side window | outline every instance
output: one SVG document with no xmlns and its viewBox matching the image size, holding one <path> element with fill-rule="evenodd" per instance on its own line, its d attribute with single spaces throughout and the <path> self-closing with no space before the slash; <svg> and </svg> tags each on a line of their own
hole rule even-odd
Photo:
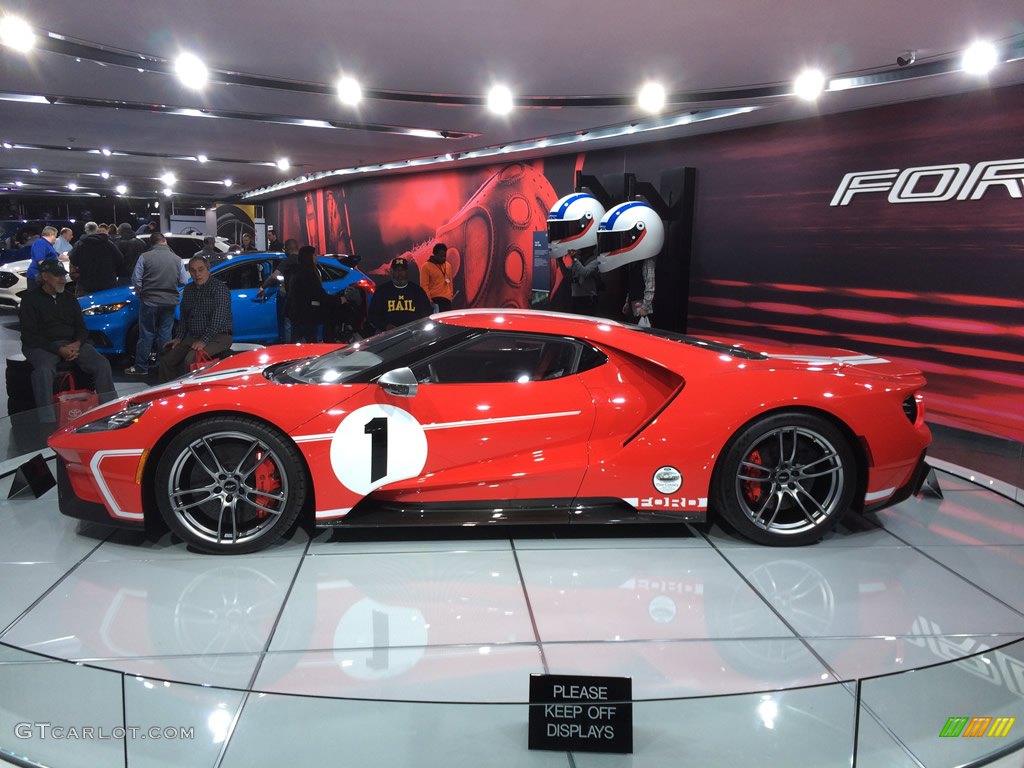
<svg viewBox="0 0 1024 768">
<path fill-rule="evenodd" d="M 251 289 L 257 288 L 261 285 L 260 277 L 259 264 L 255 262 L 226 267 L 216 272 L 214 276 L 226 283 L 230 290 Z"/>
<path fill-rule="evenodd" d="M 348 275 L 348 270 L 343 267 L 330 264 L 318 263 L 322 281 L 327 282 L 345 279 Z"/>
<path fill-rule="evenodd" d="M 413 371 L 419 381 L 425 383 L 505 383 L 552 380 L 574 373 L 583 347 L 581 344 L 562 338 L 523 334 L 488 333 L 413 366 Z"/>
</svg>

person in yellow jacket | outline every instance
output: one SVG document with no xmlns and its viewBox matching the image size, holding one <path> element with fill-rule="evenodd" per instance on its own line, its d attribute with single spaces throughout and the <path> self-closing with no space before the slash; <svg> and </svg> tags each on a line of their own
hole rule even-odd
<svg viewBox="0 0 1024 768">
<path fill-rule="evenodd" d="M 442 243 L 437 243 L 434 247 L 430 258 L 420 269 L 420 284 L 434 307 L 434 312 L 444 312 L 452 309 L 453 289 L 451 266 L 446 260 L 447 246 Z"/>
</svg>

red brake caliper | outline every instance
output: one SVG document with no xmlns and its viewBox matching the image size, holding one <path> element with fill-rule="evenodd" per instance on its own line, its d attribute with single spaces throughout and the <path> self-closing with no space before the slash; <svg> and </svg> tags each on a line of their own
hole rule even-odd
<svg viewBox="0 0 1024 768">
<path fill-rule="evenodd" d="M 258 491 L 273 492 L 280 490 L 281 486 L 273 461 L 269 457 L 261 461 L 255 470 L 255 486 Z M 276 500 L 266 496 L 256 495 L 253 500 L 260 505 L 273 508 Z M 264 510 L 257 508 L 256 513 L 257 519 L 263 520 L 270 514 Z M 259 453 L 257 459 L 262 458 Z"/>
<path fill-rule="evenodd" d="M 751 505 L 756 505 L 760 500 L 763 494 L 762 482 L 754 480 L 744 480 L 742 483 L 744 495 Z M 745 461 L 763 466 L 763 460 L 758 450 L 755 450 L 746 457 Z M 747 467 L 744 473 L 755 477 L 768 477 L 768 472 L 765 470 L 751 468 Z"/>
</svg>

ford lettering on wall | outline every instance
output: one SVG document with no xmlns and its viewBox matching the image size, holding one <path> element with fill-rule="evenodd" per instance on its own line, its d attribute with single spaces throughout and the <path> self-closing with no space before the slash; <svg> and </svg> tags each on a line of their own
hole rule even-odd
<svg viewBox="0 0 1024 768">
<path fill-rule="evenodd" d="M 973 166 L 966 163 L 956 163 L 907 168 L 848 173 L 842 179 L 829 206 L 847 206 L 856 194 L 888 192 L 889 203 L 913 203 L 978 200 L 993 188 L 1000 188 L 1012 198 L 1021 199 L 1024 195 L 1024 158 L 986 161 Z"/>
</svg>

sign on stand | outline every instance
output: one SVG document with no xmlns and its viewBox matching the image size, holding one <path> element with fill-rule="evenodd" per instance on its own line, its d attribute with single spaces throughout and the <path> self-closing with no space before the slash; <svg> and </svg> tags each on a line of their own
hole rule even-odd
<svg viewBox="0 0 1024 768">
<path fill-rule="evenodd" d="M 533 674 L 530 681 L 529 749 L 594 752 L 628 754 L 633 752 L 632 712 L 632 678 Z"/>
</svg>

